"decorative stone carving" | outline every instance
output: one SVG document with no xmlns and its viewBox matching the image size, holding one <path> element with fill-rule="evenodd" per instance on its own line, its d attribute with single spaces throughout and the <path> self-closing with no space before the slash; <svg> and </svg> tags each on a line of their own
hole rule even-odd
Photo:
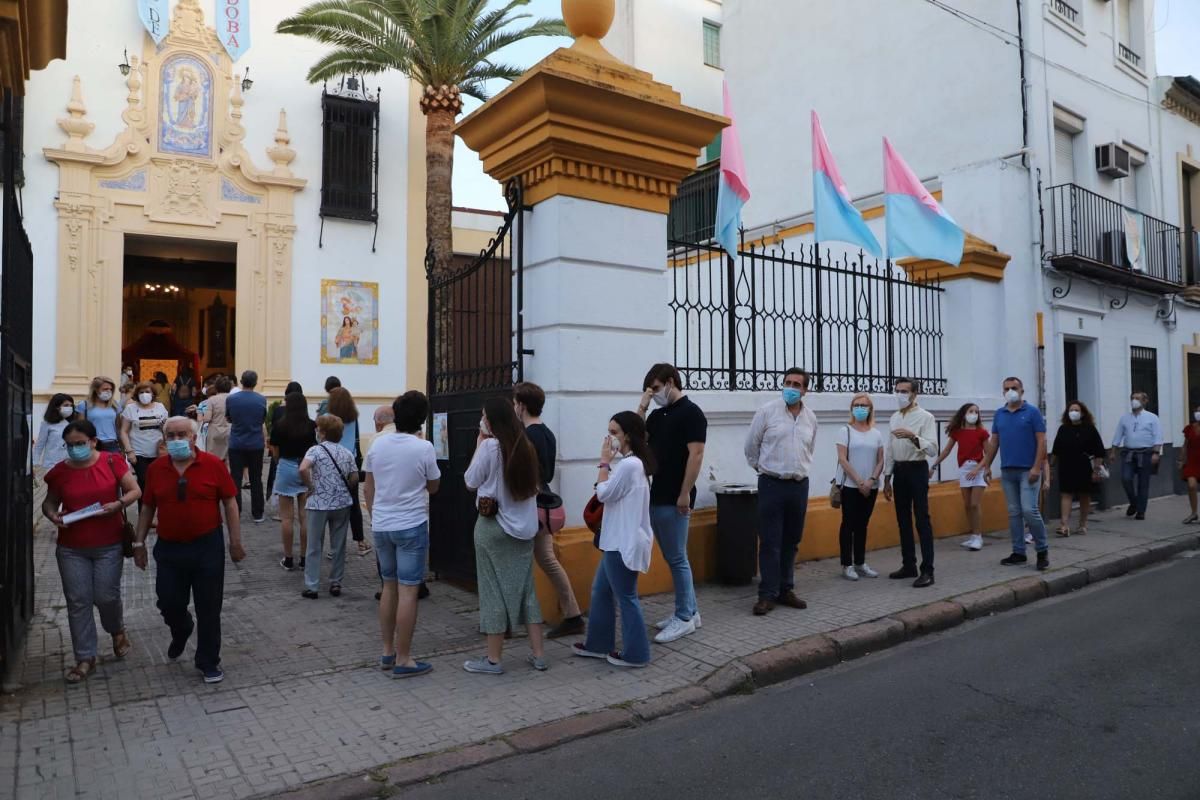
<svg viewBox="0 0 1200 800">
<path fill-rule="evenodd" d="M 203 216 L 207 209 L 204 200 L 204 188 L 205 176 L 203 171 L 196 162 L 181 160 L 171 162 L 166 172 L 166 195 L 161 206 L 165 212 L 185 216 L 194 214 Z"/>
<path fill-rule="evenodd" d="M 140 169 L 123 178 L 117 179 L 107 179 L 99 181 L 99 188 L 116 189 L 120 189 L 130 191 L 146 191 L 146 169 Z"/>
<path fill-rule="evenodd" d="M 77 74 L 73 79 L 71 96 L 67 105 L 68 117 L 58 119 L 58 126 L 69 136 L 68 140 L 64 145 L 64 149 L 73 152 L 87 152 L 87 147 L 83 140 L 94 130 L 95 124 L 85 119 L 87 111 L 82 98 L 81 79 Z"/>
<path fill-rule="evenodd" d="M 287 127 L 287 121 L 286 110 L 280 109 L 279 124 L 275 134 L 275 145 L 267 150 L 267 154 L 275 164 L 274 174 L 281 177 L 291 177 L 290 163 L 296 158 L 296 152 L 290 146 L 290 137 Z"/>
</svg>

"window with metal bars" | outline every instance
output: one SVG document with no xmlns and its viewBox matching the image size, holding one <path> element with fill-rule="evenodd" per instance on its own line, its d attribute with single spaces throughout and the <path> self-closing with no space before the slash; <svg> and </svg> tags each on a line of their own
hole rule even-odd
<svg viewBox="0 0 1200 800">
<path fill-rule="evenodd" d="M 1158 414 L 1158 386 L 1157 353 L 1156 349 L 1138 346 L 1131 346 L 1130 351 L 1131 385 L 1131 392 L 1143 392 L 1147 394 L 1149 399 L 1145 409 Z"/>
<path fill-rule="evenodd" d="M 721 25 L 705 20 L 703 24 L 704 63 L 709 66 L 721 68 Z"/>
<path fill-rule="evenodd" d="M 373 222 L 378 222 L 378 157 L 379 101 L 360 92 L 357 79 L 348 79 L 341 92 L 324 92 L 322 98 L 323 122 L 323 160 L 320 216 Z"/>
</svg>

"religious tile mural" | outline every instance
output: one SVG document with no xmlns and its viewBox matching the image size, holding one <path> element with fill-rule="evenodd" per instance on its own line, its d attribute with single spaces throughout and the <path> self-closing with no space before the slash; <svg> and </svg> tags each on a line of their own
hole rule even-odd
<svg viewBox="0 0 1200 800">
<path fill-rule="evenodd" d="M 211 70 L 198 56 L 184 53 L 172 57 L 164 62 L 161 74 L 159 116 L 159 148 L 161 152 L 210 158 L 212 153 L 213 81 Z"/>
<path fill-rule="evenodd" d="M 321 314 L 321 363 L 378 364 L 378 312 L 379 298 L 378 283 L 358 282 L 326 279 L 322 281 Z"/>
</svg>

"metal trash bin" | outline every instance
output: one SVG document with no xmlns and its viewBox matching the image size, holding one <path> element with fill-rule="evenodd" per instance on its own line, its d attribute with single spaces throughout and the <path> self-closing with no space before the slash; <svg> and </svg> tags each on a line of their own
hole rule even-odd
<svg viewBox="0 0 1200 800">
<path fill-rule="evenodd" d="M 731 585 L 744 585 L 752 582 L 757 573 L 758 493 L 757 487 L 747 484 L 720 484 L 713 489 L 717 499 L 717 577 L 720 582 Z"/>
</svg>

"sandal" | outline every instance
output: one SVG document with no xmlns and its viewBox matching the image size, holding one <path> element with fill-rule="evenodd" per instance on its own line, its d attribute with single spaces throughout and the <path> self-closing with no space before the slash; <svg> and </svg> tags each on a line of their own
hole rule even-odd
<svg viewBox="0 0 1200 800">
<path fill-rule="evenodd" d="M 122 659 L 132 650 L 132 644 L 126 632 L 122 631 L 112 636 L 113 642 L 113 650 L 115 658 Z"/>
<path fill-rule="evenodd" d="M 1086 526 L 1081 526 L 1076 530 L 1076 534 L 1081 536 L 1087 534 L 1087 530 Z"/>
<path fill-rule="evenodd" d="M 89 674 L 95 670 L 95 659 L 93 658 L 78 663 L 73 667 L 66 671 L 64 677 L 67 683 L 77 684 L 81 682 L 87 678 Z"/>
<path fill-rule="evenodd" d="M 1070 530 L 1065 526 L 1060 526 L 1057 528 L 1056 533 L 1057 535 L 1065 538 L 1070 536 Z"/>
<path fill-rule="evenodd" d="M 363 541 L 358 543 L 358 554 L 360 557 L 365 556 L 372 552 L 373 548 L 369 543 Z"/>
</svg>

